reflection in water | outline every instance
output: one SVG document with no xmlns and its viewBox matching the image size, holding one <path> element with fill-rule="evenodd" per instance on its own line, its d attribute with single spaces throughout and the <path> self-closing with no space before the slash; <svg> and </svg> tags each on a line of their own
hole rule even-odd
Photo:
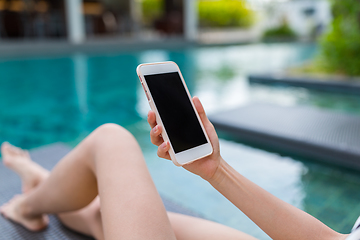
<svg viewBox="0 0 360 240">
<path fill-rule="evenodd" d="M 305 163 L 308 168 L 308 172 L 302 176 L 303 189 L 306 193 L 306 196 L 303 201 L 304 210 L 310 214 L 315 216 L 327 225 L 332 228 L 343 233 L 349 233 L 354 223 L 360 214 L 360 178 L 358 173 L 352 172 L 342 169 L 320 165 L 313 163 Z"/>
<path fill-rule="evenodd" d="M 195 87 L 195 76 L 196 78 L 195 71 L 195 67 L 196 69 L 194 58 L 194 50 L 192 49 L 185 49 L 187 50 L 177 51 L 173 51 L 169 52 L 169 60 L 176 62 L 179 67 L 187 86 L 191 94 L 192 94 Z"/>
<path fill-rule="evenodd" d="M 78 111 L 76 95 L 74 88 L 73 81 L 72 62 L 70 58 L 55 58 L 51 59 L 34 59 L 12 60 L 0 63 L 1 78 L 0 99 L 0 141 L 9 141 L 14 144 L 27 148 L 33 147 L 57 141 L 66 141 L 76 136 L 78 131 L 78 123 L 80 115 Z"/>
<path fill-rule="evenodd" d="M 83 54 L 75 54 L 73 57 L 74 68 L 75 86 L 76 91 L 78 99 L 79 109 L 82 115 L 86 115 L 88 111 L 87 94 L 88 76 L 87 57 Z"/>
<path fill-rule="evenodd" d="M 334 109 L 340 112 L 344 112 L 349 113 L 356 114 L 360 115 L 360 95 L 354 95 L 346 93 L 341 93 L 325 92 L 313 90 L 307 90 L 309 93 L 307 99 L 302 99 L 303 102 L 307 102 L 307 104 L 321 108 L 326 109 L 330 109 L 330 110 Z"/>
<path fill-rule="evenodd" d="M 325 91 L 321 91 L 309 89 L 298 87 L 287 86 L 283 85 L 273 85 L 255 84 L 251 84 L 250 88 L 251 94 L 251 100 L 258 102 L 260 101 L 275 104 L 288 106 L 299 105 L 303 105 L 318 108 L 330 110 L 334 110 L 338 112 L 343 112 L 352 114 L 356 114 L 360 115 L 360 96 L 344 93 L 340 93 Z"/>
<path fill-rule="evenodd" d="M 136 56 L 130 55 L 91 57 L 79 54 L 66 58 L 54 58 L 11 60 L 0 63 L 0 71 L 2 72 L 0 94 L 0 141 L 7 141 L 24 148 L 31 148 L 59 141 L 66 142 L 73 141 L 81 135 L 85 135 L 103 123 L 112 122 L 124 125 L 132 124 L 141 119 L 135 108 L 137 100 L 137 79 L 134 71 L 138 62 Z"/>
<path fill-rule="evenodd" d="M 136 110 L 138 80 L 135 70 L 138 63 L 137 55 L 123 54 L 124 55 L 90 57 L 88 61 L 88 74 L 89 78 L 88 83 L 88 101 L 89 111 L 86 122 L 87 129 L 92 130 L 101 124 L 110 122 L 125 125 L 133 124 L 141 119 Z"/>
</svg>

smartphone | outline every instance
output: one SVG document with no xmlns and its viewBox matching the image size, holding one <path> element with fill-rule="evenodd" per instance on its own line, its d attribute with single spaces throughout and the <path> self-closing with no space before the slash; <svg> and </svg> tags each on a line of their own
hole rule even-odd
<svg viewBox="0 0 360 240">
<path fill-rule="evenodd" d="M 189 92 L 179 68 L 175 62 L 161 62 L 157 63 L 142 64 L 137 67 L 137 73 L 146 95 L 151 109 L 156 115 L 157 123 L 162 126 L 162 138 L 170 143 L 170 148 L 169 152 L 171 159 L 175 165 L 180 166 L 202 158 L 211 154 L 213 150 L 210 142 L 202 123 L 194 106 Z"/>
</svg>

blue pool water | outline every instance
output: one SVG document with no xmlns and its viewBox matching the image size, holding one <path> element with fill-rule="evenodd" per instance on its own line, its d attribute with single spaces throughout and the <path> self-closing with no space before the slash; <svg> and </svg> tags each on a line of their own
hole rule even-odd
<svg viewBox="0 0 360 240">
<path fill-rule="evenodd" d="M 34 57 L 7 59 L 0 59 L 0 141 L 8 141 L 24 148 L 32 148 L 56 142 L 65 142 L 73 146 L 99 125 L 109 122 L 113 122 L 123 125 L 133 133 L 140 143 L 151 173 L 160 193 L 164 196 L 196 212 L 203 217 L 234 227 L 262 239 L 269 239 L 262 231 L 206 182 L 167 161 L 160 159 L 156 156 L 156 147 L 152 146 L 149 140 L 149 128 L 145 120 L 149 108 L 145 96 L 135 73 L 136 67 L 139 63 L 170 60 L 177 62 L 182 71 L 191 93 L 200 97 L 208 113 L 212 113 L 252 102 L 269 102 L 288 106 L 305 105 L 354 114 L 360 114 L 360 97 L 339 93 L 313 91 L 303 88 L 256 85 L 250 85 L 246 79 L 247 74 L 255 72 L 275 71 L 304 62 L 316 54 L 316 46 L 301 44 L 255 44 L 241 46 L 207 47 L 172 50 L 155 50 L 97 55 L 74 54 L 70 56 Z M 220 140 L 222 155 L 234 168 L 253 181 L 280 198 L 310 213 L 338 231 L 347 232 L 360 213 L 360 174 L 292 156 L 282 155 L 243 144 L 224 136 Z"/>
</svg>

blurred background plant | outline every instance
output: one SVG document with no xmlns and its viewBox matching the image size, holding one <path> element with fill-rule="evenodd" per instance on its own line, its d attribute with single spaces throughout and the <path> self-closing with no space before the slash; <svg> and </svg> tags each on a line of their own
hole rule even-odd
<svg viewBox="0 0 360 240">
<path fill-rule="evenodd" d="M 214 27 L 218 28 L 225 27 L 237 27 L 246 28 L 250 27 L 254 24 L 255 20 L 255 13 L 249 6 L 247 0 L 198 0 L 198 11 L 199 23 L 200 27 Z M 164 0 L 142 0 L 142 21 L 144 25 L 148 26 L 152 24 L 161 17 L 164 11 Z"/>
<path fill-rule="evenodd" d="M 297 35 L 290 27 L 286 18 L 284 18 L 282 23 L 280 26 L 272 28 L 265 30 L 263 34 L 262 39 L 266 41 L 287 41 L 296 40 L 297 36 Z"/>
<path fill-rule="evenodd" d="M 199 18 L 199 23 L 201 27 L 238 27 L 247 28 L 252 26 L 255 21 L 255 13 L 248 5 L 247 1 L 243 0 L 215 0 L 217 1 L 209 0 L 200 0 L 198 4 Z"/>
<path fill-rule="evenodd" d="M 325 72 L 353 76 L 360 76 L 360 2 L 352 0 L 344 0 L 340 1 L 336 0 L 331 0 L 332 4 L 333 21 L 332 22 L 328 32 L 321 37 L 319 44 L 320 50 L 320 54 L 318 58 L 315 62 L 315 69 L 323 69 Z"/>
<path fill-rule="evenodd" d="M 141 8 L 142 8 L 142 22 L 145 26 L 149 26 L 150 25 L 157 19 L 161 17 L 163 10 L 164 1 L 162 0 L 143 0 Z"/>
</svg>

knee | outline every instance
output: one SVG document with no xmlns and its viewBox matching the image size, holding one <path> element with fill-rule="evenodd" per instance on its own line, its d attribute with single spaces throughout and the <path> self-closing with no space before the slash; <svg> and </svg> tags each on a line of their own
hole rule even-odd
<svg viewBox="0 0 360 240">
<path fill-rule="evenodd" d="M 107 123 L 98 127 L 94 132 L 95 138 L 97 143 L 102 143 L 110 141 L 115 141 L 119 143 L 123 141 L 132 142 L 136 142 L 136 141 L 133 135 L 127 130 L 121 126 L 117 124 L 111 123 Z"/>
<path fill-rule="evenodd" d="M 103 137 L 122 136 L 127 137 L 131 136 L 132 138 L 132 134 L 127 130 L 123 127 L 117 124 L 113 123 L 107 123 L 100 126 L 94 131 L 98 136 Z"/>
<path fill-rule="evenodd" d="M 98 127 L 97 128 L 95 131 L 106 132 L 111 131 L 109 132 L 123 131 L 127 131 L 126 129 L 119 125 L 114 123 L 106 123 Z"/>
</svg>

